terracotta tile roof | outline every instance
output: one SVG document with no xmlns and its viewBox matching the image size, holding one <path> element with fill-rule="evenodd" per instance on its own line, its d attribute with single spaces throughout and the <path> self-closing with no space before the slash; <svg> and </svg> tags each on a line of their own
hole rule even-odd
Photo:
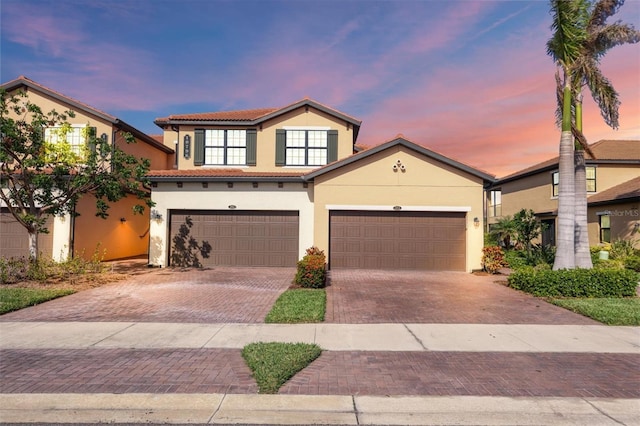
<svg viewBox="0 0 640 426">
<path fill-rule="evenodd" d="M 301 172 L 247 172 L 239 169 L 200 168 L 202 169 L 182 170 L 152 170 L 146 175 L 153 180 L 156 178 L 172 180 L 182 178 L 194 180 L 200 178 L 288 178 L 300 178 L 305 174 Z"/>
<path fill-rule="evenodd" d="M 593 195 L 587 199 L 589 204 L 635 199 L 640 200 L 640 177 L 638 177 Z"/>
<path fill-rule="evenodd" d="M 232 111 L 212 112 L 170 115 L 169 117 L 155 119 L 159 122 L 164 122 L 174 120 L 197 121 L 253 121 L 278 110 L 278 108 L 262 108 L 260 109 L 252 109 Z"/>
<path fill-rule="evenodd" d="M 598 162 L 617 161 L 633 161 L 640 162 L 640 140 L 601 140 L 590 145 L 592 151 L 595 157 L 594 158 L 587 154 L 585 157 L 590 164 L 597 164 Z M 515 178 L 533 173 L 557 166 L 559 157 L 552 158 L 499 179 L 499 181 L 512 180 Z"/>
</svg>

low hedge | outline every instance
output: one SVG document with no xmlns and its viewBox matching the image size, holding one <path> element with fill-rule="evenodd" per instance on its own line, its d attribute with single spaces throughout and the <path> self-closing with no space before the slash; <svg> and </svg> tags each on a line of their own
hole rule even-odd
<svg viewBox="0 0 640 426">
<path fill-rule="evenodd" d="M 628 297 L 635 296 L 639 278 L 639 274 L 631 270 L 601 269 L 578 269 L 553 271 L 553 270 L 536 269 L 528 267 L 513 272 L 508 278 L 508 283 L 510 287 L 541 297 Z"/>
</svg>

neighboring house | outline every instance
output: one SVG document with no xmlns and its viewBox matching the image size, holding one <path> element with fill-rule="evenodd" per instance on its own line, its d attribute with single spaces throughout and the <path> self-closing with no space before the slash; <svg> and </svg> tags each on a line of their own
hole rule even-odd
<svg viewBox="0 0 640 426">
<path fill-rule="evenodd" d="M 639 241 L 640 209 L 640 141 L 632 140 L 602 140 L 590 146 L 595 158 L 586 155 L 589 242 L 591 246 L 622 239 Z M 558 189 L 559 176 L 558 171 L 558 157 L 549 160 L 497 180 L 488 193 L 488 219 L 489 227 L 503 216 L 512 216 L 523 208 L 532 209 L 546 227 L 542 235 L 542 244 L 555 245 Z"/>
<path fill-rule="evenodd" d="M 327 253 L 330 268 L 372 268 L 470 271 L 481 268 L 481 249 L 483 245 L 483 214 L 484 188 L 493 182 L 493 176 L 438 154 L 401 137 L 366 150 L 355 147 L 361 121 L 310 99 L 305 99 L 282 108 L 168 116 L 155 121 L 164 131 L 164 143 L 178 152 L 173 170 L 151 170 L 153 208 L 151 224 L 150 265 L 167 266 L 189 256 L 188 241 L 199 247 L 211 245 L 209 256 L 201 259 L 204 266 L 294 266 L 310 246 L 317 246 Z"/>
<path fill-rule="evenodd" d="M 51 217 L 48 223 L 49 234 L 40 234 L 39 248 L 42 253 L 55 259 L 66 259 L 70 253 L 90 259 L 97 249 L 97 254 L 107 260 L 144 255 L 148 253 L 149 235 L 149 209 L 142 215 L 133 215 L 132 207 L 138 201 L 130 196 L 110 206 L 108 219 L 96 217 L 95 199 L 89 194 L 80 199 L 75 211 L 80 215 L 74 218 L 70 215 Z M 0 86 L 9 93 L 26 92 L 30 101 L 39 106 L 45 114 L 53 109 L 61 113 L 68 110 L 74 111 L 75 117 L 67 119 L 74 129 L 68 136 L 72 144 L 86 144 L 82 129 L 88 126 L 96 129 L 96 134 L 117 145 L 124 151 L 137 157 L 150 159 L 152 169 L 159 169 L 170 167 L 173 162 L 173 150 L 117 118 L 21 76 Z M 5 257 L 28 256 L 28 239 L 26 231 L 3 206 L 0 212 L 0 256 Z M 128 145 L 122 136 L 125 131 L 134 136 L 137 143 Z M 52 129 L 45 129 L 45 134 Z"/>
</svg>

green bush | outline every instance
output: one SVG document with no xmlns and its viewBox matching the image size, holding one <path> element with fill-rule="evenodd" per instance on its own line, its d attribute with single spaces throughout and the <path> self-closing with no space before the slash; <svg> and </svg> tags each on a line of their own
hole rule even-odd
<svg viewBox="0 0 640 426">
<path fill-rule="evenodd" d="M 594 262 L 593 263 L 593 267 L 596 269 L 624 269 L 624 264 L 621 260 L 605 259 L 598 259 Z"/>
<path fill-rule="evenodd" d="M 504 252 L 500 247 L 496 246 L 489 246 L 487 247 L 483 247 L 482 251 L 483 251 L 482 261 L 483 269 L 487 272 L 491 274 L 495 274 L 501 268 L 505 265 L 504 256 Z"/>
<path fill-rule="evenodd" d="M 624 261 L 627 257 L 631 257 L 635 254 L 635 250 L 632 242 L 628 240 L 617 240 L 611 244 L 610 254 L 610 258 Z"/>
<path fill-rule="evenodd" d="M 316 247 L 312 247 L 306 250 L 306 255 L 297 264 L 297 271 L 294 279 L 294 283 L 305 288 L 320 288 L 324 287 L 326 278 L 326 258 L 324 252 Z"/>
<path fill-rule="evenodd" d="M 577 269 L 552 271 L 554 270 L 536 270 L 530 267 L 514 271 L 508 278 L 508 283 L 510 287 L 530 293 L 536 296 L 549 297 L 628 297 L 635 296 L 638 284 L 639 276 L 636 272 L 628 270 L 604 269 Z"/>
<path fill-rule="evenodd" d="M 640 256 L 631 256 L 627 258 L 626 259 L 624 263 L 625 268 L 631 270 L 638 272 L 640 272 Z"/>
<path fill-rule="evenodd" d="M 524 254 L 526 261 L 529 266 L 535 266 L 544 264 L 549 265 L 553 265 L 555 259 L 556 249 L 554 246 L 537 244 L 532 246 L 530 252 L 524 252 Z"/>
<path fill-rule="evenodd" d="M 507 250 L 505 253 L 505 258 L 506 266 L 514 270 L 520 269 L 527 266 L 527 261 L 525 257 L 523 252 L 516 250 Z"/>
</svg>

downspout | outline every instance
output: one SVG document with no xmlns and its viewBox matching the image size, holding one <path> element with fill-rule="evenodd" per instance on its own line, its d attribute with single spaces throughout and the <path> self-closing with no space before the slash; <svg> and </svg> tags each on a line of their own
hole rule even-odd
<svg viewBox="0 0 640 426">
<path fill-rule="evenodd" d="M 174 164 L 174 168 L 178 170 L 179 164 L 179 126 L 177 125 L 171 125 L 171 130 L 176 132 L 177 134 L 176 139 L 174 142 L 175 159 Z"/>
<path fill-rule="evenodd" d="M 70 228 L 69 245 L 69 249 L 70 251 L 68 257 L 71 258 L 75 258 L 75 254 L 74 245 L 75 241 L 76 211 L 76 205 L 74 202 L 72 210 L 70 213 Z"/>
</svg>

